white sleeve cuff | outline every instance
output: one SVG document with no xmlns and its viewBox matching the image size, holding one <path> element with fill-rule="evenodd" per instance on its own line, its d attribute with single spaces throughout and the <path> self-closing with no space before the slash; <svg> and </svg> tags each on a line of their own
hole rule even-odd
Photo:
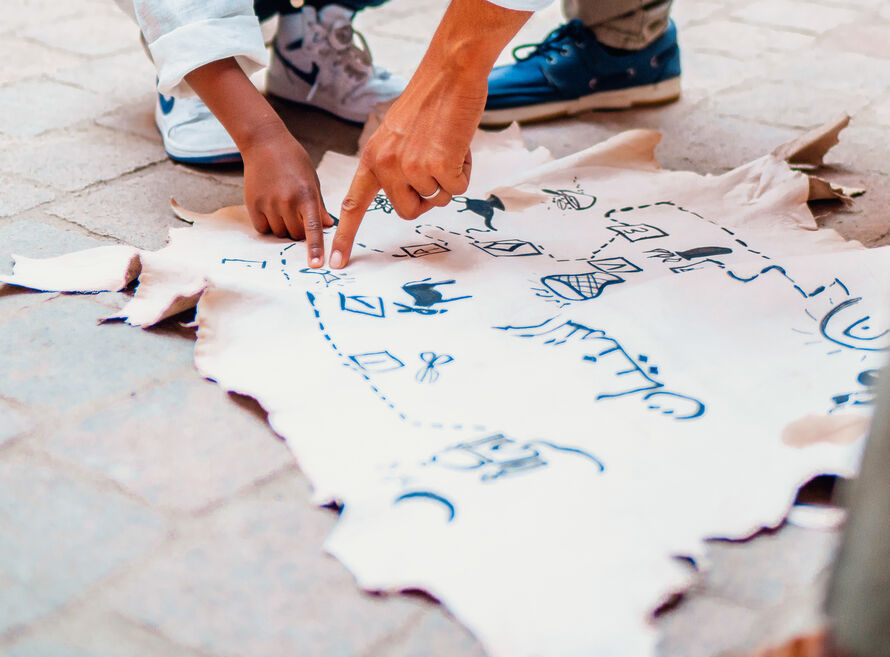
<svg viewBox="0 0 890 657">
<path fill-rule="evenodd" d="M 163 94 L 181 97 L 195 94 L 184 78 L 188 73 L 210 62 L 233 57 L 248 76 L 268 65 L 268 55 L 256 16 L 240 16 L 209 19 L 184 25 L 166 34 L 148 45 L 158 73 L 158 91 Z"/>
<path fill-rule="evenodd" d="M 504 8 L 521 11 L 536 11 L 544 8 L 551 4 L 553 0 L 487 0 L 491 3 Z"/>
</svg>

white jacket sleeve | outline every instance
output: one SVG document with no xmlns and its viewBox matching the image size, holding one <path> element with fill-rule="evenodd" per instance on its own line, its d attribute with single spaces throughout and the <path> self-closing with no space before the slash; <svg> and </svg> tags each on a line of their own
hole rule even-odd
<svg viewBox="0 0 890 657">
<path fill-rule="evenodd" d="M 246 74 L 250 75 L 268 65 L 268 57 L 258 20 L 254 12 L 252 0 L 130 0 L 134 3 L 135 14 L 157 70 L 159 92 L 167 95 L 186 96 L 195 94 L 184 80 L 186 74 L 208 63 L 233 56 Z"/>
<path fill-rule="evenodd" d="M 488 0 L 494 4 L 509 9 L 524 11 L 536 11 L 544 8 L 552 3 L 552 0 Z"/>
</svg>

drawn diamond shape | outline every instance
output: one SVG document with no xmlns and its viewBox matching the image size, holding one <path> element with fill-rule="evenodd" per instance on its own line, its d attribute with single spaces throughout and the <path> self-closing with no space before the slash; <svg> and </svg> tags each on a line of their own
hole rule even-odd
<svg viewBox="0 0 890 657">
<path fill-rule="evenodd" d="M 353 361 L 358 367 L 365 371 L 378 373 L 392 371 L 404 367 L 404 363 L 400 360 L 385 350 L 378 352 L 372 352 L 350 355 L 349 359 Z"/>
<path fill-rule="evenodd" d="M 522 257 L 540 255 L 541 253 L 540 249 L 530 242 L 518 239 L 509 239 L 486 242 L 476 242 L 471 244 L 494 257 Z"/>
<path fill-rule="evenodd" d="M 340 292 L 340 304 L 343 311 L 380 318 L 385 318 L 384 301 L 379 297 L 372 297 L 360 295 L 345 295 Z"/>
<path fill-rule="evenodd" d="M 643 271 L 640 267 L 636 266 L 624 257 L 613 257 L 587 261 L 590 265 L 604 272 L 621 273 L 635 273 Z"/>
</svg>

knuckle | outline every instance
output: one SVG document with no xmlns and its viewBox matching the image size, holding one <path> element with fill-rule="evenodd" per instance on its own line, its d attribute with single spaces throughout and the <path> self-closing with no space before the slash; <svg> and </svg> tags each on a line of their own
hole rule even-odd
<svg viewBox="0 0 890 657">
<path fill-rule="evenodd" d="M 399 159 L 397 153 L 391 150 L 387 150 L 377 154 L 376 160 L 378 165 L 385 168 L 395 168 L 398 164 Z"/>
<path fill-rule="evenodd" d="M 423 173 L 427 167 L 425 165 L 424 161 L 417 157 L 408 157 L 403 160 L 402 168 L 404 172 L 409 175 L 419 175 Z"/>
<path fill-rule="evenodd" d="M 297 186 L 294 192 L 294 199 L 302 201 L 308 200 L 314 198 L 315 192 L 315 187 L 307 184 L 302 184 Z"/>
<path fill-rule="evenodd" d="M 341 207 L 342 211 L 347 212 L 353 212 L 359 210 L 359 203 L 354 197 L 348 196 L 342 201 Z"/>
</svg>

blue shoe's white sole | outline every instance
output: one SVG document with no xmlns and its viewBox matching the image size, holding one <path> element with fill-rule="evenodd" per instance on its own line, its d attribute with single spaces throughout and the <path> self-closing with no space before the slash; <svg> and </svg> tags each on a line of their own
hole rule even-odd
<svg viewBox="0 0 890 657">
<path fill-rule="evenodd" d="M 543 103 L 484 111 L 481 122 L 482 126 L 500 126 L 515 122 L 535 121 L 577 114 L 592 110 L 625 109 L 641 105 L 659 104 L 676 100 L 681 94 L 680 76 L 659 82 L 616 90 L 596 92 L 576 99 Z"/>
</svg>

